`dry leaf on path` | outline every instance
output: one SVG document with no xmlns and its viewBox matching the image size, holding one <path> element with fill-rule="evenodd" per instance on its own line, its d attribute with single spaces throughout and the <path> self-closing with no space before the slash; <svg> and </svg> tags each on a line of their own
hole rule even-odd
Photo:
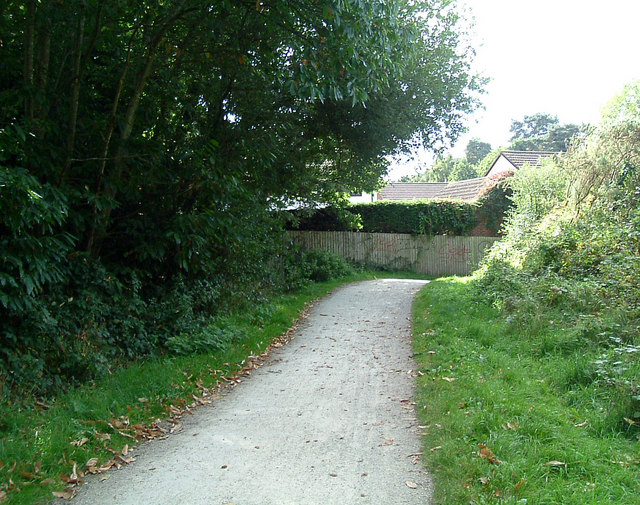
<svg viewBox="0 0 640 505">
<path fill-rule="evenodd" d="M 406 485 L 410 488 L 413 489 L 417 489 L 418 486 L 417 485 L 415 482 L 411 481 L 407 480 L 409 481 L 406 481 Z"/>
<path fill-rule="evenodd" d="M 67 500 L 71 499 L 76 495 L 77 491 L 73 488 L 68 487 L 63 491 L 56 491 L 52 492 L 53 496 Z"/>
<path fill-rule="evenodd" d="M 86 468 L 96 467 L 99 461 L 100 460 L 96 457 L 92 458 L 90 458 L 85 465 Z"/>
</svg>

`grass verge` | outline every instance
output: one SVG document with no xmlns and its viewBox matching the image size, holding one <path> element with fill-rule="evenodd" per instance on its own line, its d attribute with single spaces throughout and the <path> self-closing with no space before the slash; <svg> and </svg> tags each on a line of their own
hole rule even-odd
<svg viewBox="0 0 640 505">
<path fill-rule="evenodd" d="M 416 399 L 423 433 L 425 465 L 434 473 L 437 505 L 482 504 L 576 505 L 639 504 L 640 461 L 639 446 L 635 432 L 630 436 L 628 431 L 603 429 L 610 414 L 594 396 L 597 392 L 586 373 L 591 354 L 584 346 L 548 346 L 549 341 L 562 341 L 562 335 L 554 334 L 553 324 L 548 334 L 533 338 L 505 319 L 498 311 L 479 300 L 470 278 L 448 278 L 432 282 L 419 293 L 414 304 L 414 346 L 420 374 Z"/>
<path fill-rule="evenodd" d="M 185 413 L 195 406 L 212 402 L 219 386 L 239 381 L 267 354 L 271 345 L 278 345 L 310 302 L 327 294 L 343 283 L 385 277 L 409 278 L 417 275 L 400 272 L 375 272 L 367 271 L 337 280 L 309 285 L 297 292 L 280 296 L 250 312 L 243 312 L 230 316 L 228 322 L 242 335 L 221 351 L 187 356 L 163 357 L 135 363 L 109 377 L 86 385 L 46 401 L 27 400 L 20 407 L 0 401 L 0 502 L 4 505 L 30 505 L 51 503 L 55 493 L 61 497 L 70 497 L 86 473 L 103 473 L 111 467 L 124 466 L 131 461 L 130 450 L 144 440 L 164 437 Z"/>
</svg>

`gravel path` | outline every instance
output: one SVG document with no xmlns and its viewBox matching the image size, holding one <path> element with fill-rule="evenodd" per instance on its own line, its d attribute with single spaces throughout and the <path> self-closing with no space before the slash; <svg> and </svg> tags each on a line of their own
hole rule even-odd
<svg viewBox="0 0 640 505">
<path fill-rule="evenodd" d="M 142 445 L 135 453 L 138 460 L 127 467 L 109 473 L 109 479 L 103 482 L 92 479 L 80 488 L 73 505 L 290 505 L 419 505 L 430 504 L 431 484 L 420 463 L 420 442 L 413 404 L 413 364 L 410 340 L 410 310 L 413 297 L 426 281 L 398 280 L 378 280 L 347 285 L 317 303 L 290 343 L 272 353 L 265 365 L 211 405 L 199 408 L 195 414 L 184 419 L 184 430 L 164 440 Z"/>
</svg>

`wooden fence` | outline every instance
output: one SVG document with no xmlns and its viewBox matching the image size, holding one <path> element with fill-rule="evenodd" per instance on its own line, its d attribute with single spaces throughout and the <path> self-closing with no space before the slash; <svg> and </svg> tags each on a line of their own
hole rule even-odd
<svg viewBox="0 0 640 505">
<path fill-rule="evenodd" d="M 294 243 L 300 244 L 306 249 L 321 249 L 333 252 L 346 259 L 371 265 L 416 271 L 435 276 L 458 275 L 467 275 L 474 271 L 487 250 L 500 238 L 494 237 L 452 236 L 417 236 L 405 234 L 344 232 L 290 231 L 289 235 Z"/>
</svg>

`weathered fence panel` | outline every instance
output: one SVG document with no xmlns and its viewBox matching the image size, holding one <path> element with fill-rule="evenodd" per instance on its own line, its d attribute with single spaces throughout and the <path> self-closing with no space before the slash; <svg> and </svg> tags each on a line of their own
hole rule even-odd
<svg viewBox="0 0 640 505">
<path fill-rule="evenodd" d="M 371 265 L 399 269 L 412 270 L 435 276 L 458 275 L 467 275 L 473 272 L 487 251 L 499 238 L 495 237 L 451 236 L 437 236 L 431 237 L 418 235 L 383 233 L 290 231 L 289 235 L 293 241 L 306 249 L 321 249 L 333 252 L 346 259 Z"/>
</svg>

